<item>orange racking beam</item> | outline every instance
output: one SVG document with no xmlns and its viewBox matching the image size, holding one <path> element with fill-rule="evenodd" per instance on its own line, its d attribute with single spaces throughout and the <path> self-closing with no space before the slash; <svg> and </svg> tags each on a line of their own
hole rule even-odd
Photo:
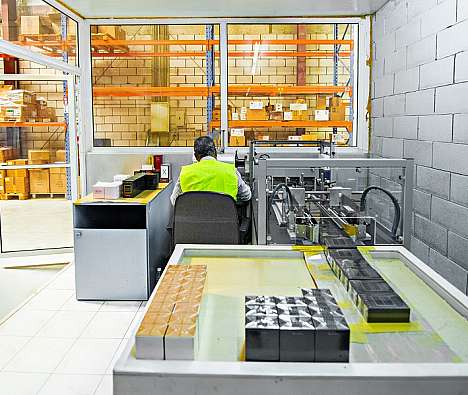
<svg viewBox="0 0 468 395">
<path fill-rule="evenodd" d="M 156 96 L 160 97 L 175 96 L 208 96 L 208 94 L 220 94 L 220 86 L 211 87 L 208 91 L 208 87 L 146 87 L 124 86 L 97 86 L 93 88 L 93 93 L 95 97 L 110 96 L 116 97 L 149 96 Z M 296 95 L 319 94 L 333 94 L 346 92 L 352 95 L 352 88 L 348 86 L 283 86 L 261 85 L 232 85 L 228 87 L 228 93 L 233 96 L 237 95 L 256 96 L 266 95 L 271 96 Z"/>
<path fill-rule="evenodd" d="M 345 128 L 351 131 L 353 126 L 352 122 L 348 121 L 285 121 L 263 120 L 255 120 L 235 121 L 229 120 L 229 127 L 238 128 L 253 128 L 257 127 L 268 128 L 280 127 L 303 128 L 329 128 L 338 127 Z M 211 121 L 211 127 L 220 127 L 220 121 Z"/>
<path fill-rule="evenodd" d="M 186 51 L 174 52 L 169 51 L 161 52 L 139 52 L 133 51 L 131 52 L 126 52 L 120 53 L 110 52 L 93 52 L 92 56 L 96 58 L 105 57 L 121 57 L 119 58 L 128 57 L 206 57 L 206 52 L 184 52 Z M 308 51 L 304 52 L 286 51 L 270 51 L 266 52 L 260 52 L 259 57 L 296 57 L 319 58 L 333 58 L 334 54 L 332 51 Z M 234 57 L 254 57 L 254 51 L 230 51 L 227 56 Z M 350 57 L 351 52 L 340 52 L 338 56 L 345 57 Z M 216 57 L 220 56 L 219 52 L 215 52 Z"/>
<path fill-rule="evenodd" d="M 0 122 L 0 127 L 62 127 L 66 128 L 67 124 L 63 122 L 10 122 L 2 122 L 4 121 Z"/>
</svg>

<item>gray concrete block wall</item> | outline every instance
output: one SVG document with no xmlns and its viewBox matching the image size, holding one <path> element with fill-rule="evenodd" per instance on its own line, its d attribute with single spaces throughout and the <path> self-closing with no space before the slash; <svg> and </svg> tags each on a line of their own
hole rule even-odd
<svg viewBox="0 0 468 395">
<path fill-rule="evenodd" d="M 412 249 L 415 254 L 462 291 L 468 294 L 468 0 L 393 0 L 374 15 L 372 44 L 374 48 L 372 92 L 372 127 L 371 152 L 380 156 L 414 158 L 416 165 L 413 224 Z"/>
</svg>

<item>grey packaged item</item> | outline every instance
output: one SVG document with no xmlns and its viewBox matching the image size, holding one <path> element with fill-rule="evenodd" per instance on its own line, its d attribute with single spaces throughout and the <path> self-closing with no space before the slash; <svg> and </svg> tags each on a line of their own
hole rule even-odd
<svg viewBox="0 0 468 395">
<path fill-rule="evenodd" d="M 306 304 L 303 297 L 293 296 L 278 296 L 280 297 L 276 297 L 278 306 L 279 305 L 306 306 Z"/>
<path fill-rule="evenodd" d="M 311 319 L 306 317 L 283 316 L 279 321 L 280 325 L 280 361 L 285 362 L 313 362 L 315 359 L 315 329 Z"/>
<path fill-rule="evenodd" d="M 245 353 L 246 361 L 279 361 L 279 327 L 278 318 L 274 316 L 254 316 L 252 317 L 246 317 L 245 326 Z"/>
<path fill-rule="evenodd" d="M 350 335 L 350 331 L 346 321 L 344 318 L 338 318 L 326 314 L 314 317 L 312 319 L 316 331 L 315 344 L 315 362 L 349 362 Z"/>
<path fill-rule="evenodd" d="M 245 311 L 245 315 L 248 316 L 256 316 L 261 315 L 274 316 L 278 315 L 278 312 L 276 306 L 272 305 L 254 305 L 250 306 L 246 306 Z"/>
<path fill-rule="evenodd" d="M 307 307 L 308 306 L 287 305 L 283 305 L 279 304 L 277 307 L 278 313 L 278 315 L 296 316 L 305 317 L 309 317 L 311 316 Z"/>
<path fill-rule="evenodd" d="M 246 306 L 259 305 L 276 305 L 276 299 L 275 297 L 267 296 L 245 296 L 245 304 Z"/>
</svg>

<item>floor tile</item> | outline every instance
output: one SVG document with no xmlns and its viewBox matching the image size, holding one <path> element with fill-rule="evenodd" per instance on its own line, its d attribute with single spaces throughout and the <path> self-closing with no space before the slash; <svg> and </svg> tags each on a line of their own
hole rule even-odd
<svg viewBox="0 0 468 395">
<path fill-rule="evenodd" d="M 74 374 L 104 374 L 120 344 L 121 340 L 117 339 L 78 339 L 58 367 L 55 373 Z"/>
<path fill-rule="evenodd" d="M 75 281 L 74 274 L 73 272 L 67 271 L 68 272 L 64 272 L 56 277 L 47 287 L 47 289 L 66 290 L 74 290 L 75 288 Z"/>
<path fill-rule="evenodd" d="M 89 395 L 94 393 L 102 380 L 104 376 L 100 375 L 74 375 L 52 374 L 42 388 L 38 395 Z"/>
<path fill-rule="evenodd" d="M 0 336 L 0 370 L 24 347 L 27 342 L 31 340 L 31 338 L 27 337 L 3 336 Z"/>
<path fill-rule="evenodd" d="M 4 371 L 24 372 L 47 373 L 52 373 L 62 360 L 72 345 L 75 340 L 71 339 L 45 338 L 34 338 L 24 346 L 8 364 L 4 367 Z"/>
<path fill-rule="evenodd" d="M 37 334 L 38 337 L 63 338 L 78 338 L 82 333 L 93 317 L 96 313 L 95 312 L 79 311 L 58 311 L 44 326 Z"/>
<path fill-rule="evenodd" d="M 108 339 L 113 338 L 122 339 L 125 335 L 136 313 L 134 312 L 97 312 L 81 336 L 84 338 L 106 338 Z"/>
<path fill-rule="evenodd" d="M 128 338 L 135 335 L 135 334 L 139 327 L 144 315 L 144 311 L 140 311 L 135 314 L 135 315 L 129 327 L 124 336 L 124 338 Z"/>
<path fill-rule="evenodd" d="M 122 311 L 123 312 L 135 312 L 139 310 L 141 303 L 142 302 L 124 301 L 106 301 L 102 306 L 100 310 L 100 311 L 105 312 L 111 312 L 113 311 L 118 312 Z"/>
<path fill-rule="evenodd" d="M 113 376 L 111 375 L 106 375 L 104 376 L 103 376 L 102 380 L 97 389 L 94 395 L 112 395 L 113 393 Z"/>
<path fill-rule="evenodd" d="M 49 376 L 49 374 L 27 373 L 22 373 L 0 372 L 0 387 L 3 394 L 26 395 L 33 395 L 37 394 L 40 389 L 43 385 Z"/>
<path fill-rule="evenodd" d="M 4 335 L 15 336 L 33 336 L 57 313 L 54 311 L 42 311 L 24 310 L 20 310 L 12 316 L 0 326 L 0 336 Z"/>
<path fill-rule="evenodd" d="M 117 350 L 108 366 L 106 370 L 106 374 L 111 374 L 113 373 L 113 369 L 123 351 L 126 347 L 128 343 L 127 339 L 123 339 L 120 344 Z"/>
<path fill-rule="evenodd" d="M 73 290 L 64 290 L 44 289 L 29 301 L 23 308 L 29 310 L 59 310 L 73 294 Z"/>
<path fill-rule="evenodd" d="M 99 301 L 78 301 L 74 293 L 67 301 L 63 306 L 61 306 L 60 310 L 73 311 L 96 311 L 100 310 L 100 309 L 103 304 L 103 302 Z"/>
</svg>

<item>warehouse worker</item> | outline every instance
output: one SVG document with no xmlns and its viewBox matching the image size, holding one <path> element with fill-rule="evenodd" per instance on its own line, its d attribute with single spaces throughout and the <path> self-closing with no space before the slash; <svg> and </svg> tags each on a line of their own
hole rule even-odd
<svg viewBox="0 0 468 395">
<path fill-rule="evenodd" d="M 171 196 L 171 201 L 174 206 L 179 195 L 185 192 L 200 191 L 223 193 L 231 196 L 235 201 L 248 201 L 251 197 L 251 191 L 249 186 L 245 183 L 240 174 L 232 164 L 228 164 L 217 160 L 217 153 L 215 145 L 212 139 L 207 136 L 203 136 L 196 139 L 194 143 L 194 155 L 197 162 L 187 166 L 183 166 L 178 180 Z"/>
</svg>

